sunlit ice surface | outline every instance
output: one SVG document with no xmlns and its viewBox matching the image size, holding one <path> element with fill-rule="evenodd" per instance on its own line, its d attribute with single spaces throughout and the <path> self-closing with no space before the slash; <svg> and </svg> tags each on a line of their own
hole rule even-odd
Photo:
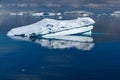
<svg viewBox="0 0 120 80">
<path fill-rule="evenodd" d="M 64 35 L 68 35 L 80 33 L 87 32 L 91 31 L 93 29 L 93 25 L 95 22 L 92 18 L 88 17 L 81 17 L 83 18 L 79 18 L 71 20 L 58 20 L 47 18 L 43 19 L 38 22 L 28 25 L 15 28 L 14 28 L 9 31 L 8 31 L 7 35 L 10 36 L 25 36 L 29 37 L 34 35 L 38 36 L 36 35 L 41 35 L 43 37 L 57 36 Z"/>
</svg>

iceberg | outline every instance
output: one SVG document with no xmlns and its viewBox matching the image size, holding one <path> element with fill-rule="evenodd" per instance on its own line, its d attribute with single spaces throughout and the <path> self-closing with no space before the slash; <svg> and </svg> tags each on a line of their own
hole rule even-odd
<svg viewBox="0 0 120 80">
<path fill-rule="evenodd" d="M 85 17 L 94 15 L 94 13 L 85 11 L 67 11 L 63 13 L 66 15 L 72 15 L 81 16 Z"/>
<path fill-rule="evenodd" d="M 60 12 L 56 13 L 58 12 L 55 13 L 51 12 L 35 12 L 37 13 L 33 13 L 32 16 L 36 17 L 36 16 L 40 17 L 51 16 L 59 16 L 63 14 Z"/>
<path fill-rule="evenodd" d="M 94 20 L 88 17 L 82 17 L 84 18 L 79 18 L 71 20 L 58 20 L 47 18 L 41 20 L 41 21 L 28 25 L 16 28 L 14 28 L 9 31 L 8 31 L 7 35 L 10 36 L 18 36 L 29 37 L 38 36 L 46 38 L 47 37 L 57 36 L 68 35 L 76 34 L 81 33 L 85 34 L 86 33 L 90 33 L 91 35 L 91 30 L 93 29 L 93 25 L 95 22 Z"/>
<path fill-rule="evenodd" d="M 30 41 L 31 43 L 31 41 L 41 45 L 43 47 L 50 49 L 60 49 L 75 48 L 81 50 L 90 50 L 94 47 L 95 43 L 93 42 L 93 38 L 89 36 L 79 36 L 71 35 L 73 36 L 69 35 L 71 36 L 59 36 L 49 37 L 49 39 L 47 38 L 34 38 L 36 37 L 31 38 L 16 36 L 11 36 L 10 38 L 14 39 L 15 40 L 26 41 Z"/>
<path fill-rule="evenodd" d="M 120 17 L 120 11 L 115 11 L 110 15 L 113 16 Z"/>
</svg>

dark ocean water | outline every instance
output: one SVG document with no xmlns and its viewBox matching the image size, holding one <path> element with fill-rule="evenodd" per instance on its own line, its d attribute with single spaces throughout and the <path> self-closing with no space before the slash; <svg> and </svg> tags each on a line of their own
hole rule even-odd
<svg viewBox="0 0 120 80">
<path fill-rule="evenodd" d="M 88 37 L 94 41 L 88 43 L 84 42 L 80 42 L 61 40 L 49 40 L 35 39 L 34 41 L 27 39 L 28 40 L 23 40 L 13 39 L 7 36 L 6 37 L 7 31 L 8 31 L 12 28 L 21 26 L 33 23 L 38 21 L 42 19 L 43 18 L 38 17 L 24 16 L 10 16 L 2 15 L 0 21 L 0 80 L 120 80 L 120 32 L 120 19 L 119 17 L 107 16 L 92 16 L 92 17 L 96 22 L 93 31 L 92 36 Z M 73 17 L 65 17 L 65 19 L 70 19 Z M 62 42 L 61 44 L 59 43 Z"/>
</svg>

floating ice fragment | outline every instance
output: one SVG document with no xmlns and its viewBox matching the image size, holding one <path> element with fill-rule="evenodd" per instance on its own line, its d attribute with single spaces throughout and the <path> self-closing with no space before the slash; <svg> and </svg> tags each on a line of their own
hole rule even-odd
<svg viewBox="0 0 120 80">
<path fill-rule="evenodd" d="M 120 17 L 120 11 L 114 11 L 111 15 L 113 16 Z"/>
<path fill-rule="evenodd" d="M 96 22 L 94 20 L 88 17 L 83 17 L 85 18 L 79 18 L 71 20 L 58 20 L 46 18 L 36 23 L 29 25 L 16 28 L 11 29 L 7 34 L 9 36 L 21 36 L 25 37 L 36 36 L 46 37 L 55 36 L 68 35 L 80 33 L 90 32 L 93 28 L 93 24 Z"/>
</svg>

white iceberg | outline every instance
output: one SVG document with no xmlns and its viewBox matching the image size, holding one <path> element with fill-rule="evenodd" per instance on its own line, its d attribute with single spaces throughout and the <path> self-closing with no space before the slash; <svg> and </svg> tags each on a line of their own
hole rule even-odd
<svg viewBox="0 0 120 80">
<path fill-rule="evenodd" d="M 13 16 L 17 16 L 18 15 L 19 16 L 28 15 L 29 12 L 27 11 L 21 11 L 17 12 L 9 12 L 9 15 Z"/>
<path fill-rule="evenodd" d="M 110 15 L 113 16 L 120 17 L 120 11 L 115 11 Z"/>
<path fill-rule="evenodd" d="M 95 43 L 93 42 L 93 38 L 88 36 L 58 36 L 50 37 L 50 39 L 42 38 L 31 38 L 16 36 L 11 36 L 12 39 L 20 40 L 25 41 L 32 41 L 39 44 L 43 47 L 45 47 L 51 49 L 63 49 L 70 48 L 74 48 L 82 50 L 90 50 L 94 47 Z"/>
<path fill-rule="evenodd" d="M 45 14 L 42 12 L 38 13 L 33 13 L 32 16 L 43 16 Z"/>
<path fill-rule="evenodd" d="M 16 28 L 11 29 L 7 34 L 9 36 L 21 36 L 28 37 L 35 36 L 48 37 L 55 36 L 68 35 L 80 33 L 88 33 L 88 32 L 90 33 L 93 28 L 93 24 L 96 22 L 94 20 L 88 17 L 83 17 L 85 18 L 79 18 L 71 20 L 58 20 L 46 18 L 36 23 L 29 25 Z"/>
<path fill-rule="evenodd" d="M 94 15 L 94 13 L 85 11 L 67 11 L 63 13 L 66 15 L 73 15 L 84 16 L 85 17 Z"/>
<path fill-rule="evenodd" d="M 33 13 L 32 16 L 36 17 L 34 16 L 38 17 L 36 16 L 40 17 L 51 16 L 59 16 L 63 14 L 59 12 L 58 13 L 56 12 L 57 13 L 51 12 L 35 12 L 37 13 Z"/>
</svg>

